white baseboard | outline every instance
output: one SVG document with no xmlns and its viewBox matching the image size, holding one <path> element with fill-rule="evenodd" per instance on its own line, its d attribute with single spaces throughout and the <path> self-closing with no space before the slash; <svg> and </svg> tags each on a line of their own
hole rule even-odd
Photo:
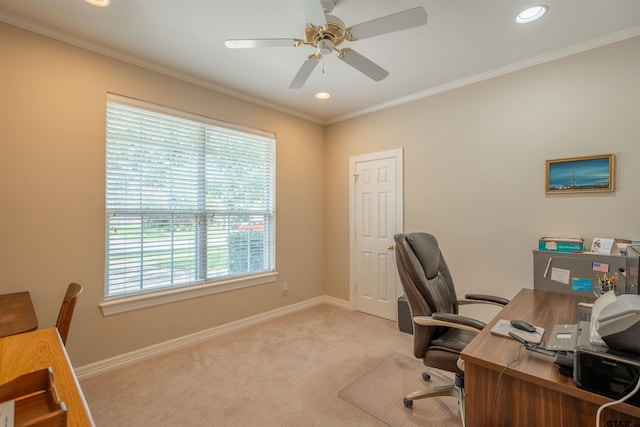
<svg viewBox="0 0 640 427">
<path fill-rule="evenodd" d="M 273 319 L 322 304 L 327 304 L 343 308 L 350 309 L 348 301 L 343 300 L 325 295 L 260 314 L 202 331 L 164 342 L 83 366 L 76 368 L 75 372 L 78 379 L 83 380 L 114 370 L 118 369 L 164 354 L 168 353 L 203 340 L 209 339 L 226 334 Z"/>
</svg>

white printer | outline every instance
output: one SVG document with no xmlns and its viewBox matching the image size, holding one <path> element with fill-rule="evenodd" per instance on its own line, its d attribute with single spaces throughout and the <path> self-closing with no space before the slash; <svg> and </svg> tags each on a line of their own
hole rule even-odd
<svg viewBox="0 0 640 427">
<path fill-rule="evenodd" d="M 595 320 L 596 328 L 603 341 L 612 349 L 640 354 L 640 295 L 625 294 L 617 296 L 614 301 L 604 306 Z"/>
<path fill-rule="evenodd" d="M 640 295 L 609 295 L 606 299 L 599 298 L 594 305 L 596 312 L 592 313 L 591 322 L 583 321 L 579 323 L 576 347 L 574 352 L 573 375 L 575 383 L 582 388 L 617 400 L 632 391 L 640 377 Z M 636 406 L 640 406 L 640 392 L 627 401 Z"/>
</svg>

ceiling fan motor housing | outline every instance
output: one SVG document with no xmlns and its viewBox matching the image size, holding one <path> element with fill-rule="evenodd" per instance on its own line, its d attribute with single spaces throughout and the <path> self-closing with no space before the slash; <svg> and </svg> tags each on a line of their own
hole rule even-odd
<svg viewBox="0 0 640 427">
<path fill-rule="evenodd" d="M 312 45 L 320 50 L 322 54 L 327 54 L 331 52 L 333 48 L 338 46 L 347 38 L 343 21 L 336 17 L 331 15 L 327 15 L 327 24 L 324 26 L 316 26 L 312 24 L 308 24 L 305 34 L 305 40 L 304 44 Z"/>
</svg>

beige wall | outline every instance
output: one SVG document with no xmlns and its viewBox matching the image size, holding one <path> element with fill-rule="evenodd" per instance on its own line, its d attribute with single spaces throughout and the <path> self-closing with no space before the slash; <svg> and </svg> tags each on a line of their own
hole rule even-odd
<svg viewBox="0 0 640 427">
<path fill-rule="evenodd" d="M 53 325 L 67 284 L 75 280 L 86 287 L 76 310 L 67 348 L 74 365 L 80 366 L 236 320 L 323 295 L 323 152 L 323 126 L 224 95 L 168 76 L 153 72 L 0 23 L 0 292 L 30 290 L 42 328 Z M 104 272 L 104 241 L 105 105 L 108 91 L 235 123 L 273 132 L 277 135 L 277 270 L 280 276 L 275 283 L 104 317 L 97 305 L 103 300 Z M 282 282 L 287 282 L 290 290 L 286 298 L 281 295 Z"/>
<path fill-rule="evenodd" d="M 485 292 L 512 297 L 521 287 L 533 287 L 532 252 L 541 236 L 582 236 L 590 246 L 592 237 L 640 237 L 640 38 L 634 38 L 361 117 L 327 126 L 325 142 L 325 185 L 326 205 L 331 208 L 325 217 L 326 251 L 325 292 L 333 297 L 348 299 L 349 281 L 348 207 L 349 203 L 349 156 L 397 148 L 404 148 L 404 231 L 427 231 L 436 235 L 454 276 L 459 292 Z M 616 193 L 545 195 L 545 159 L 614 153 L 617 159 Z"/>
<path fill-rule="evenodd" d="M 31 290 L 42 327 L 53 325 L 64 289 L 70 280 L 85 284 L 67 346 L 74 365 L 80 366 L 325 294 L 349 300 L 349 175 L 349 156 L 403 147 L 405 160 L 405 230 L 427 230 L 437 235 L 461 292 L 486 292 L 512 297 L 521 287 L 532 287 L 532 250 L 541 235 L 579 235 L 590 241 L 593 236 L 640 237 L 640 221 L 630 211 L 640 212 L 640 38 L 632 39 L 385 110 L 325 127 L 0 23 L 0 292 Z M 97 306 L 103 300 L 104 266 L 104 132 L 105 96 L 109 91 L 272 132 L 277 134 L 277 269 L 280 275 L 276 283 L 105 317 Z M 608 153 L 617 154 L 616 193 L 545 196 L 544 191 L 545 159 Z M 280 296 L 281 283 L 289 283 L 289 297 Z"/>
</svg>

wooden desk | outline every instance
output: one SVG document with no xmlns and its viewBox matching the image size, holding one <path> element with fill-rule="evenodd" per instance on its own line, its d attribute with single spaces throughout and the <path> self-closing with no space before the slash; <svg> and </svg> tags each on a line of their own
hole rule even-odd
<svg viewBox="0 0 640 427">
<path fill-rule="evenodd" d="M 15 293 L 0 295 L 0 337 L 36 330 L 38 326 L 38 321 L 30 296 L 29 292 Z"/>
<path fill-rule="evenodd" d="M 65 404 L 67 408 L 67 423 L 69 427 L 76 426 L 81 427 L 94 425 L 91 415 L 66 352 L 56 328 L 48 328 L 31 332 L 0 338 L 0 383 L 5 383 L 20 375 L 49 367 L 53 369 L 56 387 L 60 398 Z"/>
<path fill-rule="evenodd" d="M 523 289 L 511 301 L 461 353 L 465 364 L 465 411 L 467 427 L 490 427 L 549 426 L 576 427 L 595 426 L 596 412 L 599 406 L 613 400 L 578 388 L 571 377 L 562 376 L 551 357 L 525 350 L 519 342 L 509 338 L 492 335 L 490 329 L 498 319 L 520 319 L 545 328 L 544 340 L 548 340 L 554 324 L 577 324 L 577 302 L 594 299 L 586 297 L 528 289 Z M 640 425 L 640 408 L 623 403 L 604 410 L 601 417 L 601 426 L 627 426 Z"/>
</svg>

